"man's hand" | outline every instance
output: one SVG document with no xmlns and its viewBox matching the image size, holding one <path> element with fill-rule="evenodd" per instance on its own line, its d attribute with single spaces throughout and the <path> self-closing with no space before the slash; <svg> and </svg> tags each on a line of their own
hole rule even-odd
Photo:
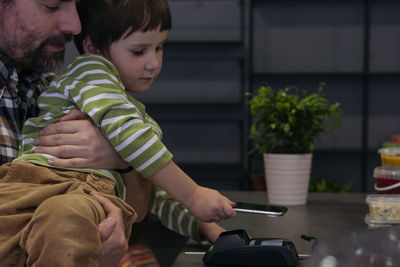
<svg viewBox="0 0 400 267">
<path fill-rule="evenodd" d="M 109 200 L 91 191 L 91 196 L 93 196 L 103 207 L 106 213 L 106 219 L 100 223 L 98 227 L 103 247 L 103 252 L 99 259 L 99 267 L 114 267 L 118 265 L 128 247 L 128 244 L 125 236 L 124 227 L 123 223 L 121 210 L 117 207 Z"/>
<path fill-rule="evenodd" d="M 95 126 L 91 119 L 85 114 L 78 110 L 72 110 L 69 114 L 65 115 L 58 123 L 47 126 L 40 133 L 40 137 L 35 140 L 36 147 L 35 152 L 49 154 L 57 157 L 49 159 L 49 164 L 60 167 L 112 169 L 122 169 L 128 166 L 105 138 L 99 128 Z"/>
</svg>

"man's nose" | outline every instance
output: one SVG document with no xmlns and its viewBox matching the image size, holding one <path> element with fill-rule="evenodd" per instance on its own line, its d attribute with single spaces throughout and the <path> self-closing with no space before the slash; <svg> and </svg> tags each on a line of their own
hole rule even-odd
<svg viewBox="0 0 400 267">
<path fill-rule="evenodd" d="M 59 29 L 62 33 L 66 33 L 70 34 L 75 35 L 79 34 L 81 31 L 81 24 L 78 13 L 76 8 L 76 4 L 72 1 L 70 2 L 64 2 L 67 4 L 64 8 L 64 9 L 60 11 L 59 25 Z"/>
</svg>

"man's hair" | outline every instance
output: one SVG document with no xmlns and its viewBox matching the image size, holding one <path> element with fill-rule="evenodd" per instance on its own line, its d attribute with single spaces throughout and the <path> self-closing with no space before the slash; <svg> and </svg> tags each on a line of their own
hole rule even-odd
<svg viewBox="0 0 400 267">
<path fill-rule="evenodd" d="M 157 29 L 160 25 L 160 31 L 171 30 L 171 14 L 167 0 L 85 0 L 78 3 L 78 10 L 82 25 L 82 32 L 75 37 L 75 44 L 79 52 L 83 53 L 82 41 L 89 35 L 93 44 L 102 53 L 108 55 L 110 44 L 139 30 L 144 32 Z"/>
</svg>

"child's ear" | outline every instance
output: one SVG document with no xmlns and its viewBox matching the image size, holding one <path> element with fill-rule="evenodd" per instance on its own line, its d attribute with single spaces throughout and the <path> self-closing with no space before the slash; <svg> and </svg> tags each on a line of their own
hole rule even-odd
<svg viewBox="0 0 400 267">
<path fill-rule="evenodd" d="M 88 36 L 86 36 L 82 42 L 83 49 L 84 53 L 93 54 L 100 54 L 100 51 L 95 46 L 92 42 L 90 37 Z"/>
</svg>

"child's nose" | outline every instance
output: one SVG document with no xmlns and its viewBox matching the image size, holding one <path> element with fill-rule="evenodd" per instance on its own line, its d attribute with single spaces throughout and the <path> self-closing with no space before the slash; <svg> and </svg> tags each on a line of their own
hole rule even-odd
<svg viewBox="0 0 400 267">
<path fill-rule="evenodd" d="M 146 66 L 146 68 L 150 70 L 154 70 L 160 68 L 161 62 L 161 60 L 159 56 L 155 53 L 150 53 L 149 56 Z"/>
</svg>

